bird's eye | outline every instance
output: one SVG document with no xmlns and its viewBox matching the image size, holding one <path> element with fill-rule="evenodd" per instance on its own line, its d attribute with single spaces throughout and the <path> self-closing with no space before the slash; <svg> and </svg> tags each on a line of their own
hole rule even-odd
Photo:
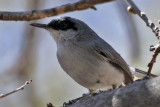
<svg viewBox="0 0 160 107">
<path fill-rule="evenodd" d="M 62 22 L 64 23 L 59 23 L 59 27 L 62 31 L 63 30 L 67 29 L 68 25 L 69 24 Z"/>
<path fill-rule="evenodd" d="M 57 30 L 69 30 L 67 29 L 77 30 L 77 28 L 76 28 L 74 23 L 68 20 L 54 20 L 52 21 L 47 25 L 51 28 Z"/>
</svg>

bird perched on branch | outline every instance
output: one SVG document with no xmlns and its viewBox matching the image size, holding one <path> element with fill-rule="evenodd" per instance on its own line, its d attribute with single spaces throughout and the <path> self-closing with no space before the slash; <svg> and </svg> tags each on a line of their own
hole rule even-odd
<svg viewBox="0 0 160 107">
<path fill-rule="evenodd" d="M 91 94 L 96 92 L 98 90 L 105 90 L 119 87 L 122 83 L 127 84 L 133 82 L 133 76 L 127 64 L 121 56 L 106 42 L 101 38 L 86 24 L 84 22 L 74 18 L 68 17 L 63 17 L 61 18 L 52 20 L 49 24 L 45 24 L 33 23 L 30 25 L 37 27 L 43 28 L 50 32 L 51 35 L 54 39 L 57 45 L 57 57 L 60 64 L 64 71 L 74 80 L 81 85 L 89 89 Z"/>
</svg>

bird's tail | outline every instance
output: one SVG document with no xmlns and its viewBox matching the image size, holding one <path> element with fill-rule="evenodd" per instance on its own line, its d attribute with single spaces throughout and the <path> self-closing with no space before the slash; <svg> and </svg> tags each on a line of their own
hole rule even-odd
<svg viewBox="0 0 160 107">
<path fill-rule="evenodd" d="M 142 78 L 147 75 L 147 72 L 144 71 L 133 67 L 129 66 L 130 70 L 134 76 L 136 76 L 138 78 Z M 158 75 L 151 74 L 152 77 L 158 77 Z"/>
</svg>

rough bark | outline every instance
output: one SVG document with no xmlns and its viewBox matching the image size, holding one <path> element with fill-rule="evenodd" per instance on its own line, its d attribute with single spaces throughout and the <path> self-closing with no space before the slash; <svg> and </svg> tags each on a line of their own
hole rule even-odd
<svg viewBox="0 0 160 107">
<path fill-rule="evenodd" d="M 115 1 L 113 0 L 81 0 L 75 3 L 69 4 L 67 4 L 53 8 L 41 10 L 24 11 L 22 12 L 14 12 L 0 11 L 0 20 L 9 21 L 9 20 L 12 21 L 28 21 L 40 19 L 47 17 L 55 16 L 61 14 L 73 11 L 82 10 L 89 8 L 96 9 L 94 6 L 94 5 L 103 3 L 111 1 Z"/>
<path fill-rule="evenodd" d="M 160 107 L 160 77 L 157 77 L 157 78 L 146 80 L 137 81 L 124 87 L 108 92 L 102 93 L 99 94 L 85 99 L 78 102 L 69 106 L 70 107 Z"/>
</svg>

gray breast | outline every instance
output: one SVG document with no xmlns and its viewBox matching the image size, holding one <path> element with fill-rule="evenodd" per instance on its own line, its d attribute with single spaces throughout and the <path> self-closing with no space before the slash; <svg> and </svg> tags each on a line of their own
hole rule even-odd
<svg viewBox="0 0 160 107">
<path fill-rule="evenodd" d="M 114 84 L 120 84 L 124 81 L 124 77 L 122 73 L 117 69 L 111 65 L 105 60 L 101 60 L 100 56 L 99 56 L 91 49 L 82 48 L 77 46 L 73 46 L 73 44 L 71 48 L 68 44 L 68 46 L 60 45 L 62 46 L 58 46 L 57 57 L 59 62 L 61 66 L 68 75 L 73 78 L 76 82 L 85 87 L 89 89 L 93 89 L 106 88 L 111 86 Z"/>
</svg>

